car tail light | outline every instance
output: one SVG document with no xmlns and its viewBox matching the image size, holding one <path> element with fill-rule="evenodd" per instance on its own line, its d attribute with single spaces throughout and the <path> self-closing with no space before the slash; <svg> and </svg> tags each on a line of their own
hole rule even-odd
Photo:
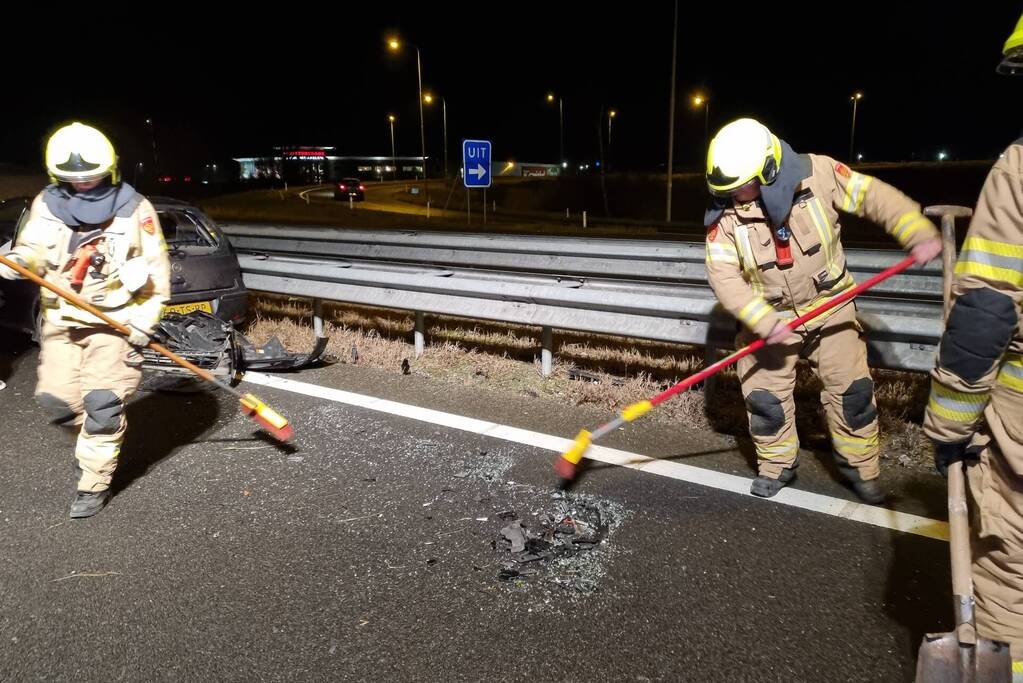
<svg viewBox="0 0 1023 683">
<path fill-rule="evenodd" d="M 347 189 L 345 185 L 341 184 L 343 185 L 339 185 L 339 189 L 343 191 Z"/>
<path fill-rule="evenodd" d="M 360 191 L 364 191 L 365 190 L 365 186 L 361 185 L 360 184 L 358 188 Z"/>
</svg>

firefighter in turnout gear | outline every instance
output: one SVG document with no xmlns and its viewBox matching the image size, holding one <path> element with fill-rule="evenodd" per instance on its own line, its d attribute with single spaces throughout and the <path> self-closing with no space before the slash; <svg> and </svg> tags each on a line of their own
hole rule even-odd
<svg viewBox="0 0 1023 683">
<path fill-rule="evenodd" d="M 762 336 L 769 344 L 736 364 L 758 461 L 758 473 L 750 492 L 768 498 L 794 479 L 799 447 L 793 397 L 797 360 L 806 358 L 823 383 L 822 399 L 837 465 L 862 500 L 877 504 L 885 497 L 879 482 L 878 422 L 863 333 L 851 301 L 790 332 L 784 324 L 853 287 L 842 245 L 839 212 L 853 213 L 881 225 L 923 265 L 942 251 L 938 232 L 917 204 L 891 186 L 823 155 L 799 154 L 759 122 L 742 118 L 723 127 L 709 144 L 706 179 L 713 199 L 706 215 L 706 262 L 709 282 L 723 307 L 744 325 L 736 344 L 744 345 Z"/>
<path fill-rule="evenodd" d="M 125 404 L 140 382 L 142 357 L 138 348 L 147 344 L 170 293 L 168 253 L 156 213 L 149 201 L 119 179 L 115 149 L 100 131 L 77 122 L 58 129 L 49 139 L 44 157 L 52 183 L 34 199 L 27 222 L 8 257 L 54 284 L 74 292 L 132 330 L 128 339 L 91 315 L 42 288 L 40 304 L 42 319 L 40 358 L 36 399 L 56 423 L 69 427 L 77 434 L 75 475 L 76 484 L 70 512 L 72 518 L 91 517 L 105 505 L 126 427 Z M 0 276 L 10 279 L 19 277 L 15 270 L 0 265 Z"/>
<path fill-rule="evenodd" d="M 1023 680 L 1023 138 L 1010 145 L 994 165 L 985 182 L 955 268 L 951 306 L 932 378 L 931 394 L 923 429 L 934 442 L 937 467 L 946 474 L 950 464 L 966 459 L 971 515 L 972 570 L 978 635 L 1011 644 L 1014 680 Z M 1004 74 L 1023 74 L 1023 16 L 1003 48 L 1004 58 L 997 70 Z"/>
</svg>

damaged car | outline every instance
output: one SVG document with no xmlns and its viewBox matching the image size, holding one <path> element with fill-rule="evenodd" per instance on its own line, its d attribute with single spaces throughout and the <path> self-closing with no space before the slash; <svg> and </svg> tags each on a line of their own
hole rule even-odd
<svg viewBox="0 0 1023 683">
<path fill-rule="evenodd" d="M 164 197 L 152 197 L 167 244 L 171 265 L 171 296 L 162 319 L 154 331 L 154 338 L 182 357 L 222 378 L 229 379 L 239 370 L 294 370 L 317 362 L 326 348 L 326 338 L 318 338 L 311 353 L 291 353 L 275 338 L 258 348 L 234 328 L 245 320 L 248 297 L 235 251 L 213 221 L 197 207 L 178 200 Z M 29 334 L 37 341 L 41 322 L 38 287 L 27 280 L 0 281 L 0 327 Z M 27 221 L 32 200 L 27 196 L 0 202 L 0 251 L 9 250 Z M 156 352 L 144 349 L 144 368 L 169 375 L 189 374 Z"/>
</svg>

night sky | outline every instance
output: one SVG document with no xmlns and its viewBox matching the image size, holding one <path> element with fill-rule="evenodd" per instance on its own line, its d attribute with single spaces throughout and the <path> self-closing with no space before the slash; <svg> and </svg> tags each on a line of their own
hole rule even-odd
<svg viewBox="0 0 1023 683">
<path fill-rule="evenodd" d="M 450 153 L 454 159 L 461 137 L 492 138 L 495 158 L 554 163 L 558 154 L 557 110 L 544 100 L 549 90 L 565 98 L 566 156 L 579 163 L 595 160 L 602 107 L 617 109 L 610 160 L 619 170 L 662 170 L 666 155 L 673 2 L 659 2 L 432 3 L 282 4 L 264 10 L 242 4 L 234 17 L 214 16 L 207 6 L 153 5 L 158 15 L 136 28 L 120 27 L 126 17 L 111 21 L 112 5 L 71 16 L 54 7 L 49 17 L 7 23 L 1 162 L 38 165 L 48 129 L 66 120 L 81 119 L 110 132 L 126 164 L 151 159 L 146 118 L 152 117 L 162 164 L 168 171 L 186 172 L 209 161 L 267 153 L 273 145 L 334 145 L 340 155 L 390 155 L 386 114 L 397 115 L 397 154 L 419 153 L 415 52 L 389 53 L 384 38 L 394 33 L 421 46 L 424 89 L 447 98 Z M 715 3 L 716 16 L 683 1 L 679 18 L 677 168 L 695 167 L 702 156 L 704 117 L 689 104 L 696 90 L 709 95 L 711 130 L 740 115 L 757 116 L 797 149 L 848 157 L 852 92 L 862 90 L 857 127 L 857 150 L 866 160 L 934 159 L 940 149 L 957 159 L 992 158 L 1023 131 L 1023 78 L 998 77 L 993 70 L 1021 9 L 1012 2 L 836 2 L 815 10 L 812 3 Z M 427 149 L 434 158 L 442 154 L 440 107 L 426 108 Z M 24 47 L 15 47 L 15 33 L 24 33 Z M 45 26 L 37 41 L 31 27 Z"/>
</svg>

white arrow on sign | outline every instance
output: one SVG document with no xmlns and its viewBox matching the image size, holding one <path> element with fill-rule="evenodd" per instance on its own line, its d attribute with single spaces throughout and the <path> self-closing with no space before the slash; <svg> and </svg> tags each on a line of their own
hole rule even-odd
<svg viewBox="0 0 1023 683">
<path fill-rule="evenodd" d="M 471 175 L 475 176 L 479 179 L 485 176 L 487 171 L 485 167 L 478 163 L 475 169 L 470 168 L 467 172 Z"/>
</svg>

